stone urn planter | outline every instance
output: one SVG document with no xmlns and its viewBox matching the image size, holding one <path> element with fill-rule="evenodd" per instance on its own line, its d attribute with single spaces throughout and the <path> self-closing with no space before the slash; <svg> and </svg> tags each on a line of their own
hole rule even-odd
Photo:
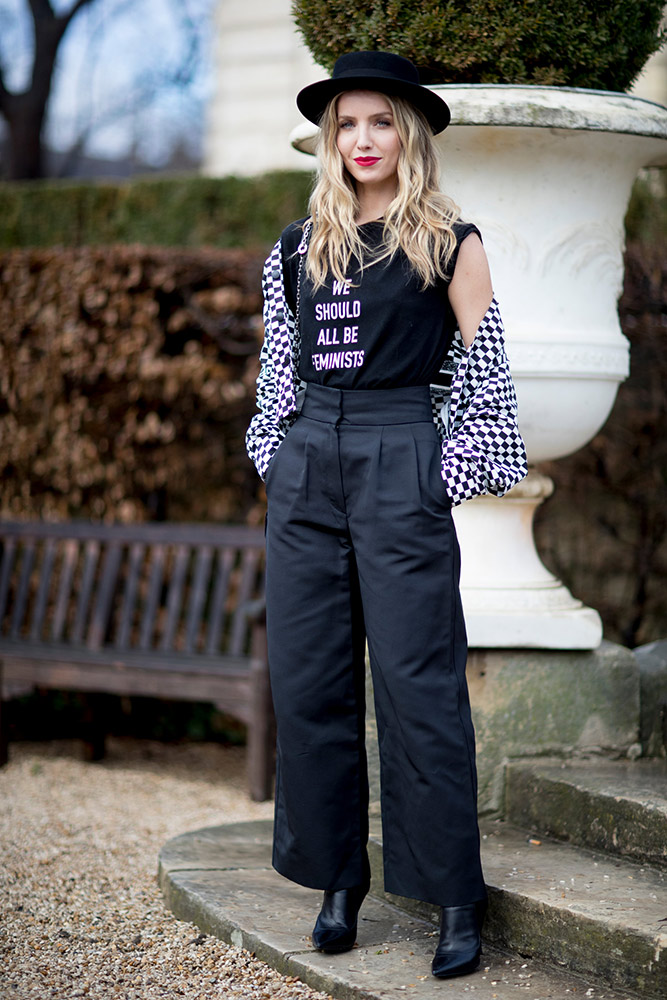
<svg viewBox="0 0 667 1000">
<path fill-rule="evenodd" d="M 624 217 L 632 185 L 639 168 L 667 163 L 667 108 L 639 98 L 611 92 L 499 84 L 434 86 L 452 108 L 452 125 L 437 139 L 442 160 L 442 188 L 458 202 L 464 218 L 477 224 L 482 232 L 507 332 L 508 352 L 517 389 L 520 423 L 532 469 L 527 479 L 503 498 L 482 497 L 464 504 L 454 512 L 462 550 L 462 593 L 471 647 L 595 649 L 603 633 L 598 613 L 582 605 L 541 563 L 533 543 L 532 526 L 536 509 L 550 493 L 554 484 L 533 468 L 536 463 L 566 456 L 588 443 L 608 419 L 618 388 L 629 372 L 629 345 L 620 328 L 616 309 L 623 279 Z M 315 128 L 305 124 L 292 132 L 293 146 L 311 153 Z"/>
</svg>

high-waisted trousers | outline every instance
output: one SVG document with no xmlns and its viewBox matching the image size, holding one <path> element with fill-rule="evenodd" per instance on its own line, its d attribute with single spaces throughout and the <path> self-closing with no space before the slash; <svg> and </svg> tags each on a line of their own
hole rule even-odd
<svg viewBox="0 0 667 1000">
<path fill-rule="evenodd" d="M 367 879 L 368 787 L 365 745 L 365 645 L 368 641 L 379 739 L 385 890 L 439 905 L 461 905 L 486 897 L 479 856 L 474 739 L 465 673 L 467 646 L 459 592 L 460 559 L 450 504 L 440 472 L 440 446 L 426 386 L 381 390 L 340 390 L 309 383 L 301 410 L 267 469 L 267 620 L 269 667 L 277 724 L 277 766 L 273 864 L 280 873 L 303 886 L 333 890 L 360 885 Z"/>
</svg>

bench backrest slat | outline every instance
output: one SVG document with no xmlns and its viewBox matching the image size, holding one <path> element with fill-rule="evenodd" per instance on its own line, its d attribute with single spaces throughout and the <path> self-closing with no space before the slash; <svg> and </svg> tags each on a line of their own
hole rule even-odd
<svg viewBox="0 0 667 1000">
<path fill-rule="evenodd" d="M 79 542 L 72 539 L 67 539 L 63 546 L 61 567 L 51 631 L 51 640 L 60 642 L 64 633 L 75 567 L 78 561 L 80 546 Z"/>
<path fill-rule="evenodd" d="M 160 543 L 152 546 L 151 555 L 150 576 L 147 596 L 142 619 L 139 643 L 139 649 L 146 650 L 152 648 L 153 636 L 155 631 L 156 619 L 162 586 L 166 553 L 166 548 L 165 544 Z"/>
<path fill-rule="evenodd" d="M 4 621 L 6 612 L 9 589 L 17 546 L 15 538 L 7 538 L 3 543 L 2 560 L 0 571 L 0 622 Z"/>
<path fill-rule="evenodd" d="M 52 580 L 53 567 L 55 561 L 56 547 L 54 539 L 47 539 L 44 546 L 39 574 L 39 585 L 33 611 L 30 632 L 31 640 L 40 640 L 44 622 L 49 592 Z"/>
<path fill-rule="evenodd" d="M 129 554 L 127 576 L 121 606 L 118 628 L 116 635 L 115 646 L 120 650 L 125 650 L 129 648 L 131 643 L 133 620 L 136 606 L 139 584 L 140 573 L 145 554 L 146 547 L 144 543 L 135 542 L 130 546 Z"/>
<path fill-rule="evenodd" d="M 18 638 L 28 602 L 29 589 L 35 557 L 35 539 L 28 538 L 23 548 L 19 580 L 17 592 L 12 614 L 10 630 L 10 637 L 14 639 Z"/>
<path fill-rule="evenodd" d="M 166 615 L 163 623 L 162 632 L 159 648 L 165 652 L 173 648 L 180 618 L 190 551 L 187 546 L 181 544 L 176 547 L 174 558 L 174 563 L 166 603 Z"/>
<path fill-rule="evenodd" d="M 241 567 L 241 577 L 238 594 L 235 602 L 230 643 L 230 650 L 233 655 L 241 655 L 243 651 L 244 641 L 247 631 L 247 621 L 244 607 L 250 599 L 255 588 L 259 553 L 255 550 L 247 550 L 243 553 Z"/>
<path fill-rule="evenodd" d="M 204 610 L 213 557 L 213 551 L 210 545 L 198 546 L 187 614 L 184 650 L 189 653 L 195 650 Z"/>
<path fill-rule="evenodd" d="M 100 550 L 100 543 L 96 540 L 88 540 L 85 546 L 82 574 L 78 592 L 75 618 L 72 630 L 72 641 L 78 644 L 82 643 L 90 604 L 93 591 L 93 586 L 98 565 Z"/>
<path fill-rule="evenodd" d="M 229 548 L 220 548 L 218 552 L 218 564 L 209 618 L 208 634 L 205 647 L 207 653 L 212 654 L 219 648 L 224 624 L 225 600 L 229 585 L 234 557 L 234 552 Z"/>
<path fill-rule="evenodd" d="M 106 548 L 103 560 L 97 594 L 87 635 L 87 646 L 91 649 L 98 649 L 102 646 L 107 632 L 114 594 L 115 593 L 122 552 L 120 545 L 116 542 L 111 542 Z"/>
</svg>

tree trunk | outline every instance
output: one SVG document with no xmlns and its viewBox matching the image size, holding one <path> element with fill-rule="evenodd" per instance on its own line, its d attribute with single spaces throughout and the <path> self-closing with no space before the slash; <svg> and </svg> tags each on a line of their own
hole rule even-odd
<svg viewBox="0 0 667 1000">
<path fill-rule="evenodd" d="M 93 0 L 74 0 L 69 12 L 56 15 L 49 0 L 28 0 L 34 24 L 35 51 L 30 86 L 25 92 L 17 94 L 8 92 L 0 66 L 0 112 L 7 120 L 9 131 L 9 164 L 8 179 L 13 180 L 36 179 L 44 176 L 43 151 L 41 133 L 50 92 L 57 51 L 63 36 L 72 19 L 81 8 Z"/>
<path fill-rule="evenodd" d="M 8 180 L 38 179 L 44 176 L 43 150 L 41 134 L 45 108 L 43 104 L 32 102 L 27 94 L 13 96 L 11 113 L 7 115 L 9 135 Z"/>
</svg>

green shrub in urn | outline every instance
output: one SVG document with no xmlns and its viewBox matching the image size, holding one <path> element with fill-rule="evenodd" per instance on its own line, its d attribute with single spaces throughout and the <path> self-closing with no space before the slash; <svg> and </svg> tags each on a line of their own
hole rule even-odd
<svg viewBox="0 0 667 1000">
<path fill-rule="evenodd" d="M 594 0 L 502 0 L 372 0 L 362 3 L 340 0 L 294 0 L 293 9 L 296 24 L 316 61 L 330 72 L 337 57 L 351 50 L 390 50 L 410 59 L 419 67 L 422 83 L 491 83 L 566 86 L 624 92 L 666 37 L 661 27 L 664 0 L 616 0 L 604 4 Z"/>
</svg>

